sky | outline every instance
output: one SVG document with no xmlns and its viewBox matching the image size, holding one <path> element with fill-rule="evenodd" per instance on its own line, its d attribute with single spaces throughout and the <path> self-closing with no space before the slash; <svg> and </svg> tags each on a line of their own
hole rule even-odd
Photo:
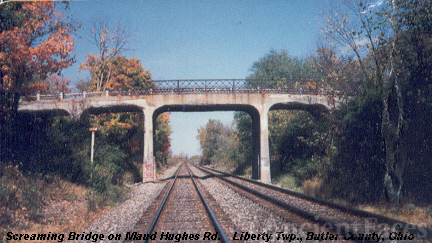
<svg viewBox="0 0 432 243">
<path fill-rule="evenodd" d="M 190 79 L 242 79 L 251 74 L 250 67 L 257 61 L 272 50 L 287 50 L 290 55 L 303 56 L 314 53 L 318 42 L 322 19 L 320 15 L 325 1 L 321 0 L 212 0 L 128 0 L 116 1 L 106 0 L 100 1 L 90 0 L 88 1 L 71 1 L 69 10 L 64 14 L 71 16 L 82 24 L 75 41 L 75 53 L 76 63 L 63 71 L 63 77 L 72 79 L 71 85 L 73 88 L 78 79 L 89 77 L 88 71 L 79 72 L 79 64 L 84 62 L 87 53 L 97 53 L 96 47 L 83 38 L 95 18 L 108 17 L 112 22 L 121 21 L 133 35 L 128 50 L 122 54 L 129 58 L 138 58 L 145 69 L 151 70 L 153 80 Z M 225 124 L 231 124 L 234 112 L 172 112 L 170 123 L 173 133 L 171 137 L 171 149 L 174 155 L 182 153 L 189 156 L 200 154 L 199 143 L 196 138 L 199 128 L 205 126 L 209 119 L 219 119 Z"/>
</svg>

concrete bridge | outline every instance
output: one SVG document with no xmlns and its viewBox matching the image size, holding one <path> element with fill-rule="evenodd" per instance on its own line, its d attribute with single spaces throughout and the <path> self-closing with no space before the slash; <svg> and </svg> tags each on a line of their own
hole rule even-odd
<svg viewBox="0 0 432 243">
<path fill-rule="evenodd" d="M 173 87 L 164 87 L 160 85 L 144 91 L 135 91 L 113 92 L 108 91 L 98 92 L 87 92 L 71 94 L 59 94 L 48 96 L 38 95 L 34 101 L 21 101 L 19 107 L 19 112 L 56 112 L 78 118 L 85 118 L 90 113 L 117 112 L 142 112 L 144 119 L 144 145 L 143 168 L 143 181 L 149 181 L 156 180 L 156 168 L 153 150 L 154 139 L 153 126 L 158 115 L 164 112 L 231 111 L 244 111 L 249 113 L 253 122 L 253 146 L 254 160 L 252 164 L 252 178 L 271 183 L 268 129 L 268 110 L 285 109 L 299 109 L 308 111 L 313 115 L 319 115 L 335 106 L 335 98 L 330 98 L 329 91 L 322 90 L 290 89 L 286 88 L 270 89 L 265 89 L 257 87 L 251 88 L 240 87 L 239 80 L 226 80 L 231 87 L 211 86 L 202 88 L 186 87 L 178 81 L 162 81 L 174 83 Z M 181 80 L 190 84 L 191 80 Z M 209 79 L 208 83 L 212 84 Z"/>
</svg>

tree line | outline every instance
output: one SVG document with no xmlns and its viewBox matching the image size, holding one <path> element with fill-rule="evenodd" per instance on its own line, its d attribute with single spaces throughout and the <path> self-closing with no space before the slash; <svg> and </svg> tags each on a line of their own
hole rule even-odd
<svg viewBox="0 0 432 243">
<path fill-rule="evenodd" d="M 335 90 L 331 96 L 341 98 L 343 102 L 323 117 L 314 117 L 306 111 L 269 111 L 269 134 L 272 170 L 272 177 L 277 179 L 281 174 L 288 174 L 294 177 L 297 185 L 305 188 L 313 184 L 318 196 L 344 199 L 352 203 L 387 201 L 394 204 L 411 200 L 415 202 L 429 202 L 432 196 L 428 193 L 432 188 L 431 141 L 432 90 L 432 5 L 430 1 L 417 0 L 401 1 L 395 0 L 373 4 L 360 0 L 345 0 L 336 6 L 331 6 L 323 17 L 326 22 L 323 28 L 325 42 L 319 45 L 315 53 L 305 57 L 294 57 L 284 50 L 272 50 L 251 66 L 252 74 L 247 77 L 248 84 L 252 86 L 266 79 L 268 87 L 309 87 Z M 202 150 L 202 164 L 222 162 L 242 167 L 251 164 L 252 144 L 251 119 L 246 113 L 235 113 L 234 126 L 226 127 L 216 121 L 211 121 L 198 132 Z"/>
<path fill-rule="evenodd" d="M 75 63 L 74 52 L 74 35 L 82 27 L 80 23 L 64 15 L 69 7 L 69 2 L 43 1 L 22 2 L 10 1 L 0 5 L 0 172 L 0 207 L 5 208 L 1 215 L 0 230 L 13 224 L 14 210 L 27 210 L 31 213 L 39 212 L 43 206 L 43 186 L 40 186 L 40 180 L 50 183 L 57 177 L 88 187 L 90 191 L 103 196 L 104 204 L 122 198 L 125 184 L 142 181 L 143 131 L 144 125 L 142 114 L 132 112 L 93 114 L 88 116 L 88 120 L 76 120 L 72 117 L 57 116 L 53 113 L 18 113 L 18 102 L 37 92 L 44 94 L 70 91 L 70 79 L 62 77 L 62 70 Z M 106 19 L 95 19 L 93 28 L 88 31 L 87 39 L 92 40 L 97 54 L 88 53 L 85 62 L 80 65 L 80 70 L 89 70 L 90 75 L 89 79 L 78 81 L 77 88 L 83 91 L 124 90 L 143 89 L 153 87 L 150 71 L 145 69 L 138 59 L 124 57 L 124 52 L 128 47 L 131 36 L 121 24 L 111 23 Z M 165 165 L 169 156 L 170 138 L 169 113 L 163 113 L 155 121 L 155 156 L 159 167 Z M 94 162 L 90 161 L 90 127 L 97 127 Z M 20 178 L 27 178 L 35 183 L 23 182 Z"/>
</svg>

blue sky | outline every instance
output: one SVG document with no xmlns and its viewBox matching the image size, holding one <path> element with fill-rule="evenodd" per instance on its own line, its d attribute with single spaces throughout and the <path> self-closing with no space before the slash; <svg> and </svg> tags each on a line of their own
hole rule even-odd
<svg viewBox="0 0 432 243">
<path fill-rule="evenodd" d="M 313 53 L 319 41 L 320 14 L 325 1 L 319 0 L 304 0 L 300 1 L 288 0 L 231 0 L 227 1 L 217 0 L 127 0 L 118 1 L 105 0 L 101 1 L 71 1 L 69 13 L 84 26 L 78 33 L 82 35 L 86 27 L 90 27 L 93 20 L 97 17 L 109 16 L 112 21 L 121 21 L 126 24 L 134 36 L 129 46 L 131 50 L 122 54 L 129 58 L 134 57 L 140 60 L 145 69 L 149 69 L 154 80 L 167 79 L 209 79 L 244 78 L 249 75 L 252 64 L 273 49 L 277 50 L 286 49 L 291 55 L 300 56 Z M 209 119 L 218 119 L 229 125 L 233 118 L 233 112 L 209 112 L 207 113 L 171 113 L 172 139 L 172 150 L 174 154 L 184 153 L 190 156 L 199 154 L 199 144 L 196 138 L 198 128 L 205 125 Z M 78 78 L 88 77 L 88 72 L 78 72 L 78 65 L 84 62 L 86 53 L 96 53 L 96 47 L 78 37 L 75 44 L 76 63 L 63 72 L 64 77 L 72 79 L 72 87 Z"/>
</svg>

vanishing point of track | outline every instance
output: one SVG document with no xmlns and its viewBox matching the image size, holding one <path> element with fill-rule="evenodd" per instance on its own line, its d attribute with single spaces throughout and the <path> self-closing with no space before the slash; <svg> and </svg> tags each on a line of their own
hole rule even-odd
<svg viewBox="0 0 432 243">
<path fill-rule="evenodd" d="M 200 189 L 200 187 L 193 177 L 187 165 L 183 164 L 178 169 L 171 183 L 168 182 L 160 194 L 146 211 L 135 227 L 134 232 L 146 232 L 141 242 L 224 242 L 228 243 L 229 241 L 224 231 L 231 231 L 235 228 L 232 223 L 214 203 L 210 195 L 204 191 L 204 194 Z M 212 211 L 212 206 L 217 209 Z M 221 218 L 220 223 L 217 218 Z"/>
</svg>

